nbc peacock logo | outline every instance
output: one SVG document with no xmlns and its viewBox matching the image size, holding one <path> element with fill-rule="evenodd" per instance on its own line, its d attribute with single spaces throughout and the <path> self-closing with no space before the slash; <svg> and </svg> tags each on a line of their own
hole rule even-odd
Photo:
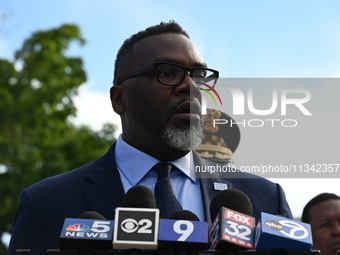
<svg viewBox="0 0 340 255">
<path fill-rule="evenodd" d="M 69 231 L 84 232 L 89 232 L 90 230 L 89 226 L 88 226 L 84 224 L 79 224 L 75 223 L 77 224 L 70 225 L 65 229 Z"/>
</svg>

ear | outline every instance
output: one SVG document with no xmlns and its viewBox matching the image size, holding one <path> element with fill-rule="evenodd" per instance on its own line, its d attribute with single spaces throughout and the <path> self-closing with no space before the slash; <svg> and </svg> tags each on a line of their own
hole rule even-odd
<svg viewBox="0 0 340 255">
<path fill-rule="evenodd" d="M 110 90 L 110 96 L 111 102 L 113 109 L 117 114 L 121 115 L 123 114 L 125 110 L 125 106 L 123 98 L 123 94 L 124 88 L 121 86 L 112 86 Z"/>
</svg>

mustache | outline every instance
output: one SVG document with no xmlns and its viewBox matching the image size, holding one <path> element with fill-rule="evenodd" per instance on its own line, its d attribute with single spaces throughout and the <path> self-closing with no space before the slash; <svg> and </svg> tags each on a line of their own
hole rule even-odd
<svg viewBox="0 0 340 255">
<path fill-rule="evenodd" d="M 201 108 L 201 103 L 199 99 L 195 97 L 187 97 L 185 98 L 184 98 L 177 102 L 169 106 L 167 110 L 165 111 L 169 114 L 170 114 L 176 110 L 182 103 L 189 101 L 192 103 L 193 103 L 199 106 L 200 110 Z"/>
</svg>

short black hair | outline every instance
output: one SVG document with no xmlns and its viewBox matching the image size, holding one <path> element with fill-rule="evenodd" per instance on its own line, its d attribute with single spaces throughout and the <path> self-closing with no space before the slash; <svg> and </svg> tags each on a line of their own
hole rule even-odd
<svg viewBox="0 0 340 255">
<path fill-rule="evenodd" d="M 118 51 L 115 62 L 114 73 L 113 85 L 116 85 L 117 80 L 117 70 L 119 69 L 123 56 L 133 48 L 134 44 L 141 40 L 151 36 L 156 35 L 168 33 L 178 33 L 183 35 L 190 39 L 190 38 L 186 31 L 182 29 L 182 27 L 176 22 L 172 20 L 168 21 L 170 22 L 162 22 L 158 25 L 152 26 L 133 35 L 126 39 Z"/>
<path fill-rule="evenodd" d="M 334 199 L 340 199 L 340 198 L 338 195 L 331 193 L 321 193 L 309 201 L 305 206 L 303 210 L 301 221 L 306 223 L 310 223 L 310 210 L 314 205 L 318 204 L 327 200 Z"/>
</svg>

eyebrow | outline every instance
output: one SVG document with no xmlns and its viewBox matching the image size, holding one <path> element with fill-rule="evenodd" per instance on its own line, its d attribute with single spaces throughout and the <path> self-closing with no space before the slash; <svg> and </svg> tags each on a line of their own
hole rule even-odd
<svg viewBox="0 0 340 255">
<path fill-rule="evenodd" d="M 153 62 L 153 63 L 158 62 L 165 62 L 177 64 L 182 65 L 182 64 L 177 61 L 179 60 L 168 58 L 155 58 Z M 203 63 L 201 62 L 197 62 L 194 64 L 195 65 L 190 67 L 207 67 L 207 65 L 204 61 Z"/>
</svg>

